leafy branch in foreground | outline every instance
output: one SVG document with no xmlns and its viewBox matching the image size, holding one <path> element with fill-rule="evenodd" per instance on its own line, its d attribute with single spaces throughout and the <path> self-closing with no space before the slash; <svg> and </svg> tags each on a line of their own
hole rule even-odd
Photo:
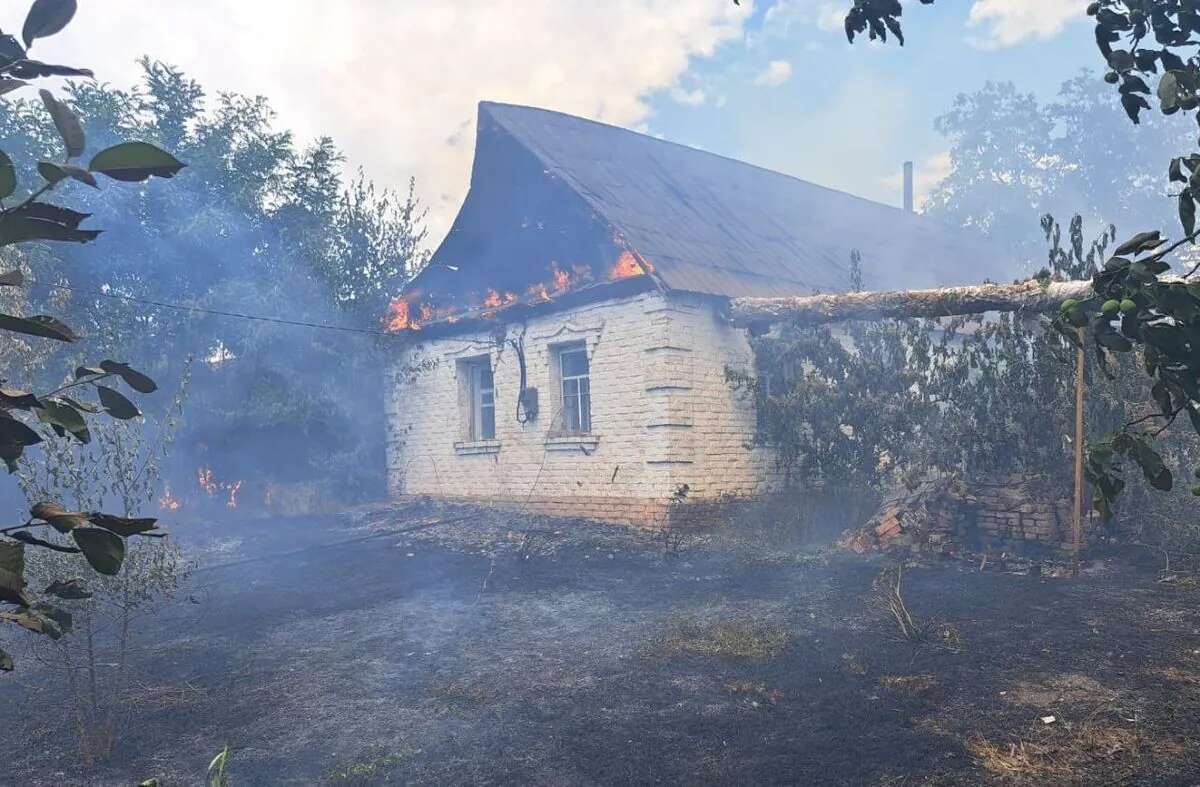
<svg viewBox="0 0 1200 787">
<path fill-rule="evenodd" d="M 127 141 L 99 151 L 84 165 L 81 160 L 88 146 L 82 123 L 72 108 L 42 89 L 41 100 L 63 144 L 64 156 L 58 161 L 39 161 L 36 168 L 42 180 L 10 204 L 20 185 L 12 157 L 0 150 L 0 251 L 18 244 L 47 242 L 88 243 L 98 238 L 100 230 L 81 228 L 88 214 L 48 202 L 43 198 L 73 182 L 100 189 L 98 175 L 122 182 L 142 182 L 154 177 L 171 178 L 185 166 L 170 154 L 142 141 Z M 0 611 L 0 620 L 55 639 L 71 629 L 70 614 L 26 592 L 25 549 L 31 547 L 70 553 L 81 552 L 93 570 L 108 576 L 119 572 L 125 556 L 125 539 L 134 536 L 158 536 L 156 520 L 119 517 L 99 512 L 73 512 L 52 501 L 35 504 L 26 523 L 0 529 L 0 602 L 16 609 Z M 104 414 L 123 421 L 142 415 L 136 404 L 110 384 L 118 379 L 135 392 L 146 394 L 157 390 L 154 380 L 123 363 L 106 359 L 97 365 L 77 367 L 73 380 L 48 393 L 37 394 L 0 382 L 0 455 L 11 474 L 26 449 L 44 440 L 34 426 L 46 426 L 59 438 L 70 436 L 81 443 L 90 442 L 87 415 Z M 0 96 L 21 89 L 34 79 L 51 76 L 93 76 L 90 70 L 49 64 L 29 58 L 28 51 L 36 40 L 63 31 L 77 12 L 76 0 L 34 0 L 21 31 L 23 44 L 0 30 Z M 68 325 L 48 315 L 23 316 L 0 313 L 0 330 L 71 344 L 79 337 Z M 42 594 L 64 600 L 85 598 L 89 594 L 80 579 L 54 580 Z M 0 287 L 21 287 L 25 281 L 20 269 L 0 271 Z M 12 658 L 0 649 L 0 671 L 13 670 Z M 99 401 L 87 402 L 75 397 L 85 388 L 93 391 Z"/>
<path fill-rule="evenodd" d="M 1103 439 L 1090 445 L 1086 470 L 1098 514 L 1106 518 L 1112 515 L 1112 504 L 1126 486 L 1121 474 L 1121 460 L 1134 461 L 1154 488 L 1167 492 L 1175 481 L 1152 443 L 1186 413 L 1193 429 L 1200 434 L 1200 284 L 1192 279 L 1197 263 L 1174 281 L 1161 278 L 1171 268 L 1167 258 L 1185 245 L 1195 245 L 1197 202 L 1200 198 L 1200 152 L 1171 158 L 1167 170 L 1168 181 L 1182 186 L 1175 198 L 1184 237 L 1168 246 L 1160 231 L 1141 232 L 1122 245 L 1093 278 L 1093 295 L 1085 300 L 1067 302 L 1054 324 L 1079 347 L 1089 336 L 1102 369 L 1108 373 L 1110 355 L 1142 351 L 1144 373 L 1150 378 L 1156 409 L 1129 421 Z M 1164 115 L 1194 112 L 1200 107 L 1200 59 L 1193 50 L 1200 45 L 1200 14 L 1194 0 L 1097 0 L 1087 5 L 1086 13 L 1095 20 L 1095 43 L 1108 69 L 1104 81 L 1117 86 L 1118 102 L 1135 125 L 1154 99 Z M 845 18 L 848 38 L 869 29 L 871 38 L 885 40 L 885 28 L 903 43 L 899 19 L 903 9 L 900 0 L 856 0 Z M 1153 92 L 1149 84 L 1157 74 L 1159 80 Z"/>
</svg>

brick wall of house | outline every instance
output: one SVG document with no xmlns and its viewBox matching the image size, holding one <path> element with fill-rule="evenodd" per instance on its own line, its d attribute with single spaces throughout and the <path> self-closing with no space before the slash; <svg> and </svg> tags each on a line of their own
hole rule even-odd
<svg viewBox="0 0 1200 787">
<path fill-rule="evenodd" d="M 644 525 L 663 524 L 671 496 L 686 483 L 689 501 L 712 500 L 724 493 L 750 496 L 771 489 L 777 481 L 773 461 L 763 451 L 747 447 L 754 425 L 753 405 L 733 391 L 725 378 L 725 367 L 746 368 L 752 356 L 745 334 L 720 320 L 711 301 L 653 292 L 585 305 L 532 318 L 527 323 L 495 326 L 502 345 L 484 331 L 426 341 L 404 349 L 388 372 L 388 464 L 390 493 L 397 498 L 428 496 L 450 500 L 476 500 L 498 505 Z M 575 342 L 586 346 L 590 364 L 593 427 L 590 438 L 562 438 L 562 402 L 554 364 L 558 347 Z M 495 380 L 496 436 L 494 443 L 470 443 L 465 363 L 484 355 L 490 358 Z M 523 334 L 528 386 L 539 390 L 539 415 L 535 421 L 522 425 L 515 420 L 520 368 L 516 350 L 507 342 Z"/>
</svg>

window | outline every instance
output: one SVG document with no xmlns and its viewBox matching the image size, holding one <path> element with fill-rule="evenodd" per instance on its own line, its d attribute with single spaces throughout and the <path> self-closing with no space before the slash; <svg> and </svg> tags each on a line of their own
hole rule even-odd
<svg viewBox="0 0 1200 787">
<path fill-rule="evenodd" d="M 489 358 L 470 363 L 468 368 L 469 374 L 470 405 L 469 436 L 471 441 L 495 440 L 495 417 L 494 378 Z"/>
<path fill-rule="evenodd" d="M 558 360 L 562 394 L 564 431 L 569 434 L 588 434 L 591 430 L 590 383 L 588 356 L 585 345 L 575 345 L 558 350 Z"/>
</svg>

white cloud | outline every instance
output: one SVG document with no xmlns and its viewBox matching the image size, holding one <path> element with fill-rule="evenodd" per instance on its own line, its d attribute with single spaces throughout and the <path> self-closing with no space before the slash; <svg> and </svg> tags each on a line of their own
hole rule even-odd
<svg viewBox="0 0 1200 787">
<path fill-rule="evenodd" d="M 531 0 L 496 2 L 492 0 L 357 0 L 333 4 L 325 0 L 207 0 L 159 0 L 148 15 L 145 0 L 107 0 L 82 4 L 73 25 L 57 37 L 38 42 L 34 55 L 94 68 L 102 80 L 128 86 L 138 74 L 133 60 L 144 52 L 178 65 L 210 91 L 227 90 L 268 96 L 279 113 L 279 126 L 293 129 L 301 140 L 330 133 L 345 150 L 351 166 L 362 165 L 379 183 L 402 187 L 415 174 L 421 195 L 431 208 L 434 234 L 446 229 L 465 193 L 469 176 L 477 101 L 494 100 L 543 106 L 630 127 L 647 122 L 649 95 L 677 88 L 694 59 L 711 57 L 723 43 L 740 40 L 752 5 L 704 0 Z M 0 27 L 19 30 L 24 3 L 0 7 Z M 697 92 L 682 92 L 688 100 L 698 100 Z"/>
<path fill-rule="evenodd" d="M 676 87 L 671 90 L 671 96 L 673 100 L 682 105 L 696 107 L 703 105 L 706 100 L 706 94 L 704 90 L 700 88 L 696 88 L 692 90 L 686 90 L 681 87 Z"/>
<path fill-rule="evenodd" d="M 950 151 L 943 151 L 916 163 L 914 167 L 914 203 L 916 210 L 922 211 L 930 193 L 950 174 L 952 166 Z M 895 192 L 897 204 L 902 204 L 903 174 L 902 166 L 895 173 L 879 178 L 879 184 Z"/>
<path fill-rule="evenodd" d="M 840 31 L 844 29 L 844 21 L 848 7 L 847 3 L 830 0 L 778 0 L 764 13 L 764 28 L 770 33 L 785 36 L 794 34 L 797 27 L 813 26 L 825 32 Z"/>
<path fill-rule="evenodd" d="M 773 60 L 768 64 L 767 68 L 757 75 L 754 80 L 754 85 L 765 86 L 778 86 L 783 84 L 790 80 L 793 74 L 793 68 L 790 62 L 783 60 Z"/>
<path fill-rule="evenodd" d="M 1071 22 L 1085 20 L 1086 0 L 976 0 L 969 11 L 968 26 L 972 28 L 983 28 L 983 37 L 974 36 L 969 39 L 975 45 L 990 49 L 1014 46 L 1030 40 L 1043 40 L 1055 37 Z"/>
</svg>

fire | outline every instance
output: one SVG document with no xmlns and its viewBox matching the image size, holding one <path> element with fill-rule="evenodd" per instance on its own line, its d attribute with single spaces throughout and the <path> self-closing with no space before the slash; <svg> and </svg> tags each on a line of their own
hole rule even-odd
<svg viewBox="0 0 1200 787">
<path fill-rule="evenodd" d="M 411 325 L 409 313 L 410 311 L 410 304 L 405 298 L 398 298 L 393 300 L 389 306 L 388 314 L 385 319 L 386 329 L 390 332 L 399 332 L 409 329 Z"/>
<path fill-rule="evenodd" d="M 237 508 L 237 495 L 243 483 L 241 480 L 230 482 L 217 482 L 211 468 L 205 467 L 200 467 L 197 472 L 197 481 L 200 488 L 210 496 L 214 496 L 219 492 L 224 491 L 229 495 L 226 504 L 229 509 Z"/>
<path fill-rule="evenodd" d="M 171 494 L 169 483 L 165 483 L 163 492 L 158 501 L 161 508 L 168 511 L 175 511 L 181 508 L 182 503 Z"/>
<path fill-rule="evenodd" d="M 219 484 L 214 480 L 212 470 L 206 467 L 198 468 L 197 477 L 198 486 L 209 495 L 214 494 L 219 488 Z"/>
<path fill-rule="evenodd" d="M 647 271 L 646 268 L 632 252 L 625 250 L 620 255 L 614 266 L 610 269 L 608 277 L 611 280 L 618 280 L 632 277 L 645 275 Z"/>
<path fill-rule="evenodd" d="M 531 286 L 527 292 L 533 301 L 545 301 L 552 300 L 546 284 L 540 282 Z"/>
<path fill-rule="evenodd" d="M 561 269 L 557 264 L 552 264 L 553 290 L 556 294 L 562 292 L 570 286 L 571 280 L 571 275 L 566 271 Z"/>
<path fill-rule="evenodd" d="M 225 485 L 229 494 L 226 506 L 231 509 L 237 508 L 237 494 L 241 487 L 243 482 L 239 480 L 230 484 Z"/>
</svg>

